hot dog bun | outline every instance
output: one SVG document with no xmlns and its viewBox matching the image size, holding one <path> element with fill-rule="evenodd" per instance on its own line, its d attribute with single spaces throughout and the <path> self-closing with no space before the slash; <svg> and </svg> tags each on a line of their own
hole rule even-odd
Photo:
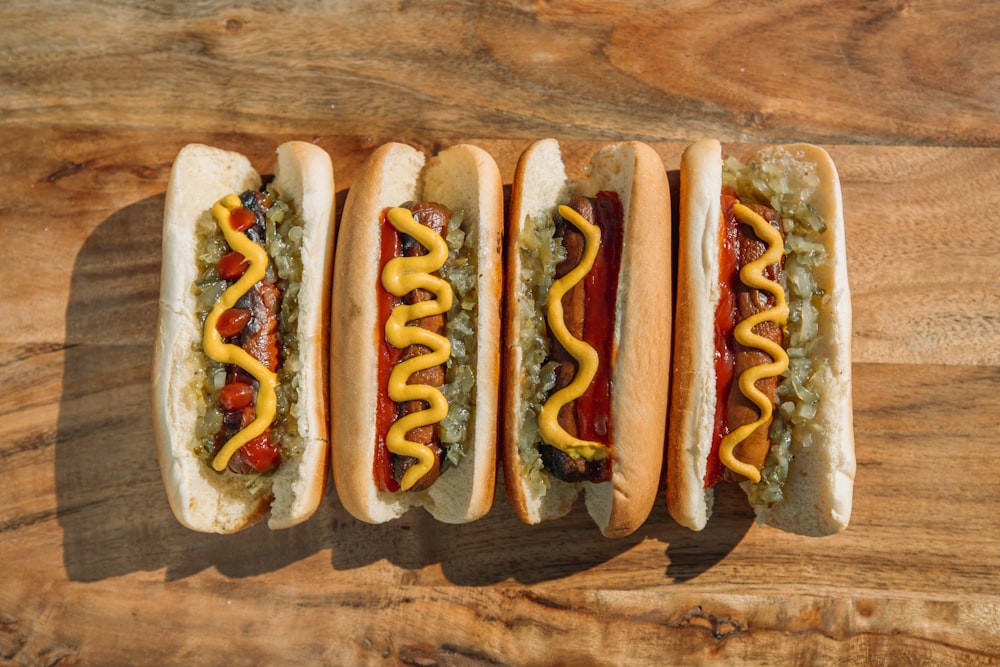
<svg viewBox="0 0 1000 667">
<path fill-rule="evenodd" d="M 183 526 L 202 532 L 229 533 L 241 530 L 269 513 L 268 526 L 273 529 L 289 527 L 306 520 L 318 507 L 326 484 L 328 448 L 326 359 L 329 291 L 334 233 L 334 178 L 330 155 L 316 146 L 301 142 L 288 142 L 278 147 L 274 186 L 301 219 L 301 273 L 296 336 L 299 342 L 296 357 L 283 363 L 299 365 L 297 429 L 301 439 L 301 450 L 285 458 L 274 473 L 250 477 L 213 470 L 206 458 L 197 454 L 196 424 L 207 407 L 201 386 L 208 381 L 202 343 L 202 323 L 198 318 L 194 285 L 198 277 L 196 228 L 212 229 L 210 207 L 225 196 L 259 188 L 262 180 L 245 156 L 196 143 L 182 148 L 173 165 L 166 190 L 158 332 L 153 360 L 152 385 L 153 430 L 164 484 L 171 508 Z"/>
<path fill-rule="evenodd" d="M 680 173 L 680 216 L 674 362 L 669 426 L 667 476 L 667 501 L 670 513 L 682 525 L 701 531 L 712 513 L 713 490 L 704 488 L 707 462 L 711 448 L 716 403 L 714 354 L 715 350 L 714 320 L 720 296 L 719 279 L 720 194 L 723 186 L 723 157 L 720 142 L 705 139 L 688 147 L 682 157 Z M 820 241 L 829 260 L 812 271 L 823 294 L 819 302 L 818 340 L 811 354 L 827 360 L 830 379 L 820 396 L 816 415 L 807 425 L 797 426 L 792 430 L 791 457 L 783 500 L 772 505 L 758 502 L 754 507 L 758 522 L 804 535 L 825 535 L 844 529 L 850 519 L 855 465 L 851 395 L 851 307 L 847 273 L 841 193 L 837 171 L 827 152 L 816 146 L 798 144 L 777 148 L 811 165 L 819 183 L 808 200 L 827 224 Z M 742 483 L 752 498 L 750 481 Z M 808 429 L 810 446 L 803 435 Z"/>
<path fill-rule="evenodd" d="M 339 234 L 332 305 L 331 357 L 336 360 L 331 377 L 331 403 L 334 407 L 332 460 L 335 485 L 342 504 L 354 517 L 370 523 L 381 523 L 399 517 L 411 507 L 420 505 L 441 522 L 462 523 L 482 517 L 492 506 L 495 483 L 499 365 L 500 293 L 502 281 L 503 190 L 499 171 L 493 158 L 483 150 L 469 145 L 454 145 L 428 160 L 421 151 L 400 143 L 388 143 L 378 148 L 365 163 L 348 193 Z M 385 337 L 384 324 L 379 321 L 381 222 L 384 211 L 410 201 L 436 202 L 463 214 L 475 239 L 466 243 L 473 253 L 467 260 L 478 263 L 477 295 L 475 299 L 476 343 L 472 413 L 462 447 L 464 455 L 424 491 L 380 492 L 374 481 L 379 354 L 378 349 Z"/>
<path fill-rule="evenodd" d="M 636 141 L 605 146 L 592 157 L 581 180 L 573 182 L 568 177 L 557 140 L 547 139 L 532 144 L 519 159 L 513 184 L 508 233 L 505 333 L 504 466 L 506 488 L 515 510 L 524 523 L 534 524 L 567 514 L 579 494 L 584 491 L 587 510 L 605 536 L 620 537 L 635 531 L 647 517 L 656 498 L 663 457 L 670 353 L 671 311 L 671 266 L 669 186 L 662 160 L 652 148 Z M 572 195 L 592 196 L 601 191 L 615 191 L 623 207 L 624 223 L 618 291 L 614 298 L 613 349 L 618 353 L 611 366 L 612 479 L 608 482 L 565 482 L 550 475 L 539 460 L 537 419 L 538 405 L 532 406 L 533 383 L 547 349 L 530 350 L 530 324 L 539 320 L 529 304 L 545 297 L 525 259 L 547 253 L 548 241 L 540 243 L 532 230 L 540 225 L 531 220 L 551 221 L 558 204 L 567 204 Z"/>
</svg>

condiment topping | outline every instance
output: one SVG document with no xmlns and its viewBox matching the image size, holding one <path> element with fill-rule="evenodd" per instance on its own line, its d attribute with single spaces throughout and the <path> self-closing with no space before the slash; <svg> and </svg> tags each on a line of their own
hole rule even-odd
<svg viewBox="0 0 1000 667">
<path fill-rule="evenodd" d="M 739 460 L 734 454 L 734 449 L 760 426 L 770 420 L 773 410 L 772 402 L 754 386 L 760 379 L 778 376 L 788 368 L 788 356 L 782 346 L 753 332 L 753 327 L 768 320 L 783 327 L 787 321 L 789 312 L 784 290 L 781 285 L 765 277 L 764 272 L 767 266 L 780 262 L 785 251 L 781 233 L 744 204 L 736 203 L 733 210 L 738 220 L 750 226 L 759 239 L 769 245 L 763 256 L 745 265 L 740 271 L 740 280 L 748 286 L 768 292 L 775 298 L 774 306 L 738 323 L 734 332 L 734 339 L 744 346 L 759 348 L 771 356 L 773 362 L 754 366 L 742 373 L 738 379 L 739 390 L 760 410 L 759 418 L 732 431 L 723 438 L 719 451 L 720 460 L 726 467 L 756 483 L 760 480 L 760 472 L 757 467 Z"/>
<path fill-rule="evenodd" d="M 447 243 L 438 233 L 416 221 L 410 211 L 404 208 L 391 208 L 387 214 L 388 221 L 400 232 L 408 235 L 429 250 L 425 255 L 392 258 L 385 266 L 382 273 L 382 286 L 393 295 L 401 297 L 416 289 L 423 289 L 435 294 L 436 298 L 409 304 L 400 303 L 394 307 L 385 325 L 385 337 L 390 344 L 401 349 L 414 345 L 426 346 L 431 352 L 406 359 L 394 366 L 388 381 L 388 394 L 396 402 L 425 401 L 428 409 L 410 413 L 393 422 L 386 437 L 386 446 L 394 455 L 414 457 L 418 461 L 408 468 L 399 483 L 401 490 L 409 489 L 434 467 L 435 453 L 427 446 L 407 439 L 406 434 L 415 429 L 440 422 L 448 413 L 448 402 L 438 388 L 423 384 L 406 384 L 414 373 L 446 363 L 450 356 L 451 346 L 448 338 L 417 326 L 408 326 L 408 322 L 448 312 L 452 305 L 453 293 L 448 282 L 433 274 L 439 271 L 449 256 Z"/>
<path fill-rule="evenodd" d="M 212 467 L 219 472 L 225 470 L 231 458 L 241 447 L 262 435 L 274 420 L 276 412 L 276 397 L 277 375 L 240 347 L 223 341 L 223 334 L 218 327 L 221 319 L 225 330 L 228 320 L 234 318 L 232 314 L 223 317 L 257 282 L 264 278 L 268 263 L 268 256 L 264 249 L 241 232 L 238 227 L 246 228 L 246 213 L 254 214 L 242 207 L 239 197 L 231 194 L 226 196 L 212 207 L 211 212 L 230 247 L 244 257 L 248 265 L 239 280 L 227 288 L 206 317 L 203 336 L 203 348 L 207 356 L 220 363 L 237 365 L 254 377 L 259 383 L 254 420 L 230 438 L 218 452 L 212 461 Z"/>
<path fill-rule="evenodd" d="M 599 227 L 591 223 L 569 206 L 560 206 L 558 210 L 561 216 L 581 232 L 586 240 L 582 259 L 569 273 L 554 281 L 548 295 L 546 316 L 551 334 L 578 363 L 577 372 L 572 382 L 555 393 L 543 404 L 538 417 L 539 433 L 544 441 L 571 455 L 591 460 L 599 460 L 608 457 L 608 444 L 573 437 L 559 424 L 558 417 L 561 408 L 582 396 L 595 377 L 600 359 L 595 349 L 587 343 L 572 336 L 566 326 L 563 314 L 562 297 L 589 274 L 597 257 L 601 241 L 601 232 Z"/>
</svg>

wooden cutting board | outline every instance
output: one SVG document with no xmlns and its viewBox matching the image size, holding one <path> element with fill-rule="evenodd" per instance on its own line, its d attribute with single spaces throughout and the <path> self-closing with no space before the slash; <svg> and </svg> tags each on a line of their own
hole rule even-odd
<svg viewBox="0 0 1000 667">
<path fill-rule="evenodd" d="M 994 2 L 766 0 L 762 2 L 553 0 L 225 3 L 205 0 L 83 3 L 66 0 L 6 1 L 0 5 L 0 499 L 0 665 L 476 665 L 911 664 L 951 666 L 1000 664 L 1000 463 L 996 436 L 1000 404 L 1000 246 L 995 211 L 1000 195 L 1000 48 Z M 674 524 L 661 501 L 638 533 L 618 541 L 603 540 L 580 507 L 565 519 L 533 527 L 521 525 L 501 492 L 486 518 L 465 526 L 441 526 L 419 510 L 392 524 L 368 527 L 351 519 L 329 489 L 316 516 L 292 530 L 271 532 L 261 525 L 229 537 L 191 533 L 168 510 L 152 446 L 149 379 L 160 276 L 161 219 L 168 168 L 181 145 L 197 141 L 243 151 L 266 172 L 276 145 L 289 138 L 316 141 L 333 155 L 340 206 L 362 159 L 385 140 L 408 141 L 430 152 L 462 139 L 492 151 L 509 186 L 517 156 L 533 139 L 561 137 L 572 161 L 590 152 L 593 140 L 640 139 L 654 143 L 676 188 L 679 157 L 688 141 L 715 136 L 737 151 L 752 141 L 812 141 L 829 149 L 842 178 L 853 305 L 854 417 L 858 465 L 853 520 L 843 534 L 814 540 L 755 526 L 737 491 L 723 491 L 707 530 L 695 534 Z"/>
<path fill-rule="evenodd" d="M 858 467 L 853 521 L 843 534 L 815 540 L 755 526 L 737 491 L 722 491 L 708 529 L 695 534 L 674 524 L 661 501 L 640 531 L 619 541 L 604 540 L 580 507 L 564 519 L 529 528 L 518 521 L 501 491 L 491 513 L 474 524 L 447 527 L 418 510 L 389 525 L 371 526 L 352 520 L 329 490 L 317 515 L 299 527 L 275 533 L 261 526 L 227 537 L 188 532 L 173 519 L 163 492 L 151 439 L 149 377 L 159 284 L 162 206 L 168 167 L 180 146 L 193 140 L 241 150 L 266 172 L 274 147 L 290 135 L 1 127 L 3 195 L 0 254 L 0 455 L 0 664 L 443 664 L 647 664 L 749 661 L 770 664 L 887 660 L 900 664 L 968 665 L 1000 662 L 1000 459 L 995 442 L 1000 405 L 1000 246 L 993 218 L 1000 172 L 1000 148 L 828 145 L 842 178 L 853 303 L 854 413 Z M 362 160 L 385 139 L 405 140 L 430 151 L 452 142 L 445 136 L 315 136 L 334 158 L 339 207 Z M 475 142 L 493 153 L 509 186 L 517 156 L 530 140 L 485 140 Z M 654 142 L 674 185 L 683 142 Z M 582 159 L 596 144 L 566 141 L 567 161 Z"/>
</svg>

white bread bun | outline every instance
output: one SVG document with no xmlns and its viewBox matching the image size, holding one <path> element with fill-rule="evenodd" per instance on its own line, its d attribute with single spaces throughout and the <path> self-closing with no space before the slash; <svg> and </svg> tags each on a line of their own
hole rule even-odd
<svg viewBox="0 0 1000 667">
<path fill-rule="evenodd" d="M 723 181 L 723 157 L 720 143 L 714 140 L 702 140 L 688 147 L 681 158 L 680 181 L 677 299 L 675 318 L 675 343 L 667 469 L 667 502 L 671 515 L 681 524 L 696 531 L 704 528 L 712 512 L 713 490 L 703 488 L 713 433 L 716 404 L 714 318 L 719 299 L 719 227 Z M 818 435 L 803 437 L 805 427 L 793 428 L 788 476 L 783 488 L 784 500 L 772 505 L 755 504 L 757 521 L 793 533 L 817 536 L 838 532 L 847 526 L 851 513 L 855 464 L 851 394 L 851 310 L 840 186 L 835 166 L 826 152 L 817 146 L 798 144 L 778 147 L 814 167 L 819 183 L 808 202 L 823 218 L 827 226 L 820 238 L 830 261 L 813 272 L 824 295 L 819 311 L 817 357 L 825 357 L 832 378 L 821 397 L 809 430 Z M 749 494 L 750 482 L 743 484 Z"/>
<path fill-rule="evenodd" d="M 609 145 L 596 152 L 578 183 L 569 181 L 558 142 L 549 138 L 532 144 L 521 156 L 514 176 L 509 221 L 505 301 L 508 311 L 505 321 L 506 334 L 504 420 L 504 468 L 506 487 L 515 510 L 524 522 L 532 524 L 566 515 L 582 491 L 587 509 L 605 537 L 621 537 L 634 531 L 645 521 L 655 501 L 662 465 L 667 411 L 671 321 L 671 239 L 669 187 L 662 160 L 652 148 L 636 141 Z M 558 204 L 568 204 L 572 195 L 592 196 L 601 191 L 616 191 L 623 206 L 624 222 L 621 264 L 613 330 L 611 418 L 613 431 L 612 481 L 568 483 L 550 476 L 540 463 L 537 446 L 537 408 L 528 408 L 532 370 L 528 370 L 522 336 L 532 336 L 522 324 L 537 319 L 534 310 L 522 311 L 538 290 L 523 259 L 539 255 L 531 220 L 551 220 Z"/>
<path fill-rule="evenodd" d="M 294 459 L 283 461 L 274 473 L 253 477 L 217 472 L 196 452 L 195 426 L 205 408 L 200 385 L 206 376 L 202 339 L 202 325 L 196 313 L 194 283 L 198 276 L 196 227 L 211 218 L 210 207 L 224 196 L 260 188 L 261 178 L 243 155 L 198 144 L 185 145 L 173 164 L 166 193 L 162 248 L 163 252 L 158 330 L 153 361 L 152 386 L 153 429 L 163 480 L 171 508 L 182 525 L 200 532 L 233 533 L 270 514 L 267 525 L 274 530 L 295 525 L 312 515 L 320 503 L 328 475 L 327 398 L 326 362 L 328 307 L 334 233 L 334 176 L 330 156 L 320 148 L 304 142 L 288 142 L 278 147 L 274 186 L 302 219 L 301 275 L 297 332 L 298 359 L 283 362 L 299 364 L 297 428 L 303 444 Z"/>
<path fill-rule="evenodd" d="M 500 353 L 500 293 L 502 282 L 503 191 L 499 170 L 493 158 L 480 148 L 463 144 L 448 148 L 429 160 L 418 150 L 402 143 L 388 143 L 376 149 L 362 167 L 348 193 L 339 233 L 331 313 L 331 347 L 332 463 L 335 486 L 342 504 L 356 518 L 371 523 L 382 523 L 403 515 L 410 507 L 421 506 L 442 523 L 465 523 L 479 518 L 491 508 L 495 489 L 497 413 Z M 448 207 L 453 213 L 463 212 L 476 237 L 474 244 L 479 279 L 475 310 L 477 338 L 473 411 L 460 461 L 444 470 L 427 490 L 392 493 L 378 490 L 373 476 L 376 439 L 375 420 L 377 400 L 378 342 L 384 338 L 384 324 L 379 322 L 377 305 L 380 274 L 381 221 L 384 210 L 411 201 L 434 202 Z"/>
</svg>

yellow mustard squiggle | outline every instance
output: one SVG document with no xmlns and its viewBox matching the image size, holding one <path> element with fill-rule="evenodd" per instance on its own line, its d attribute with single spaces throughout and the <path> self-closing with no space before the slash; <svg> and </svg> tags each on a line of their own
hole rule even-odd
<svg viewBox="0 0 1000 667">
<path fill-rule="evenodd" d="M 206 318 L 203 337 L 203 348 L 207 356 L 220 363 L 237 365 L 251 374 L 259 383 L 254 419 L 251 423 L 228 440 L 213 459 L 212 466 L 218 472 L 225 470 L 231 458 L 242 446 L 262 434 L 273 421 L 276 413 L 276 397 L 277 375 L 237 345 L 223 343 L 222 338 L 216 327 L 220 316 L 231 307 L 265 275 L 268 259 L 266 252 L 262 247 L 234 229 L 230 223 L 231 211 L 242 206 L 238 196 L 231 193 L 213 205 L 211 212 L 230 247 L 242 254 L 249 263 L 249 267 L 237 282 L 227 288 Z"/>
<path fill-rule="evenodd" d="M 408 490 L 434 466 L 435 455 L 429 447 L 406 439 L 406 434 L 416 428 L 440 422 L 448 413 L 448 401 L 437 388 L 424 384 L 407 384 L 408 378 L 414 373 L 446 363 L 451 353 L 450 341 L 446 337 L 416 326 L 407 326 L 408 322 L 448 312 L 454 298 L 449 282 L 431 274 L 440 270 L 448 256 L 448 247 L 443 237 L 432 229 L 417 222 L 406 208 L 393 208 L 388 211 L 388 219 L 397 230 L 410 236 L 428 250 L 427 254 L 411 257 L 397 257 L 388 262 L 382 271 L 382 283 L 386 290 L 400 298 L 417 288 L 434 292 L 437 298 L 410 304 L 400 304 L 395 307 L 385 325 L 385 335 L 388 342 L 399 349 L 417 344 L 429 348 L 432 352 L 410 358 L 396 365 L 390 374 L 388 392 L 391 399 L 397 402 L 416 400 L 427 401 L 429 408 L 406 415 L 393 423 L 386 437 L 387 447 L 391 453 L 417 458 L 417 463 L 408 468 L 400 482 L 401 489 Z"/>
<path fill-rule="evenodd" d="M 580 261 L 571 271 L 554 282 L 550 288 L 547 304 L 547 317 L 550 330 L 555 338 L 577 362 L 578 368 L 572 382 L 550 396 L 541 409 L 538 417 L 539 431 L 544 441 L 573 456 L 593 460 L 604 460 L 608 454 L 608 445 L 572 437 L 558 422 L 558 415 L 563 406 L 582 396 L 595 377 L 599 361 L 599 354 L 590 345 L 572 336 L 565 323 L 561 298 L 590 273 L 596 259 L 601 241 L 601 230 L 567 205 L 558 207 L 559 214 L 583 234 L 585 241 L 584 252 Z"/>
<path fill-rule="evenodd" d="M 755 483 L 760 482 L 760 472 L 755 466 L 738 460 L 733 453 L 736 446 L 752 434 L 758 427 L 771 419 L 773 407 L 768 397 L 755 386 L 759 380 L 780 375 L 788 368 L 788 356 L 782 346 L 767 338 L 753 333 L 752 328 L 762 322 L 771 321 L 782 327 L 787 323 L 788 309 L 784 289 L 777 283 L 766 278 L 764 274 L 765 267 L 779 262 L 783 256 L 784 244 L 780 232 L 745 205 L 736 203 L 733 210 L 738 220 L 751 226 L 758 237 L 769 245 L 763 256 L 741 268 L 740 280 L 749 287 L 765 290 L 775 297 L 775 305 L 740 322 L 734 330 L 734 338 L 744 346 L 758 348 L 770 355 L 773 361 L 750 368 L 740 375 L 738 382 L 739 390 L 761 410 L 758 420 L 744 425 L 726 435 L 721 442 L 719 456 L 725 466 Z"/>
</svg>

